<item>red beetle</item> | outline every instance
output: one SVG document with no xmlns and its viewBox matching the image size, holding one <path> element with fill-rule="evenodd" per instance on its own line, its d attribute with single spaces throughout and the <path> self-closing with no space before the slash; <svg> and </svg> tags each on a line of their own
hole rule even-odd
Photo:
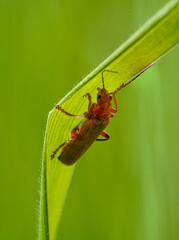
<svg viewBox="0 0 179 240">
<path fill-rule="evenodd" d="M 113 92 L 109 93 L 104 86 L 104 80 L 103 76 L 104 72 L 118 73 L 116 71 L 104 70 L 102 73 L 102 83 L 103 87 L 102 89 L 98 88 L 97 99 L 97 103 L 92 103 L 91 99 L 91 95 L 88 93 L 82 97 L 88 97 L 89 103 L 88 108 L 88 112 L 84 112 L 84 116 L 76 115 L 67 112 L 63 109 L 57 104 L 55 104 L 55 108 L 69 116 L 76 117 L 84 117 L 85 119 L 80 122 L 80 124 L 75 127 L 72 131 L 68 140 L 61 144 L 59 146 L 51 155 L 52 160 L 61 147 L 62 149 L 61 153 L 58 158 L 61 162 L 67 165 L 71 165 L 75 163 L 86 151 L 92 144 L 95 140 L 100 141 L 108 140 L 111 136 L 103 130 L 108 126 L 108 125 L 113 114 L 117 112 L 118 109 L 115 94 L 134 80 L 139 76 L 146 70 L 155 63 L 152 63 L 131 79 L 124 83 L 118 88 Z M 116 109 L 113 108 L 111 102 L 112 98 L 114 101 Z M 100 134 L 104 138 L 98 138 Z"/>
</svg>

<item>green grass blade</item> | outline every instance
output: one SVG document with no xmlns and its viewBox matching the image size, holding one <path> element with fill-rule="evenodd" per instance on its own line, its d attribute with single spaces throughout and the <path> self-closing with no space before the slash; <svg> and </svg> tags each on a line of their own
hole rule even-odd
<svg viewBox="0 0 179 240">
<path fill-rule="evenodd" d="M 40 219 L 39 230 L 39 240 L 49 240 L 49 235 L 48 218 L 48 213 L 47 196 L 47 188 L 46 171 L 46 134 L 45 134 L 43 150 L 42 162 L 41 171 L 41 183 L 40 200 L 40 211 L 39 215 Z M 47 122 L 47 127 L 48 125 L 48 120 Z M 46 132 L 47 134 L 47 131 Z"/>
<path fill-rule="evenodd" d="M 88 101 L 82 97 L 87 92 L 91 93 L 93 101 L 95 101 L 97 91 L 96 90 L 97 87 L 102 87 L 101 78 L 101 71 L 104 69 L 118 71 L 118 74 L 105 73 L 105 88 L 109 91 L 113 91 L 123 83 L 130 79 L 143 70 L 147 66 L 156 61 L 179 42 L 179 1 L 173 1 L 169 3 L 154 16 L 125 43 L 120 47 L 98 67 L 82 81 L 58 103 L 67 111 L 74 114 L 83 114 L 87 109 Z M 80 120 L 72 117 L 67 116 L 54 109 L 49 114 L 45 137 L 44 150 L 42 165 L 42 169 L 40 213 L 40 235 L 39 239 L 54 240 L 58 230 L 58 226 L 66 194 L 74 168 L 74 166 L 66 166 L 60 163 L 56 158 L 51 161 L 50 156 L 55 149 L 68 138 L 69 134 L 74 126 L 78 124 Z"/>
</svg>

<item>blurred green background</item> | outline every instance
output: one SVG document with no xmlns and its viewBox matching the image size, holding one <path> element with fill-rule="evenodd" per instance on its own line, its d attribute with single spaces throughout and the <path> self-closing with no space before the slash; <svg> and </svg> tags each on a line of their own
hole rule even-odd
<svg viewBox="0 0 179 240">
<path fill-rule="evenodd" d="M 0 239 L 32 240 L 37 238 L 38 223 L 39 181 L 43 140 L 47 117 L 48 113 L 59 100 L 78 82 L 99 64 L 161 7 L 168 1 L 162 0 L 125 0 L 96 1 L 22 0 L 5 0 L 0 2 L 0 43 L 1 111 L 0 124 L 1 140 L 0 197 Z M 58 240 L 100 239 L 105 240 L 174 240 L 179 239 L 179 112 L 178 104 L 179 98 L 178 92 L 179 86 L 178 75 L 179 49 L 175 48 L 144 74 L 134 83 L 117 95 L 119 110 L 107 130 L 112 137 L 109 141 L 101 143 L 95 143 L 81 159 L 76 166 L 63 211 Z"/>
</svg>

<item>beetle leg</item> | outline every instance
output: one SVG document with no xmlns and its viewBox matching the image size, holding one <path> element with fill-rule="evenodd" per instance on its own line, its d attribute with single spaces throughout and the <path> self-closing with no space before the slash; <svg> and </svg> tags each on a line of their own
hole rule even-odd
<svg viewBox="0 0 179 240">
<path fill-rule="evenodd" d="M 57 104 L 55 104 L 55 108 L 59 110 L 65 114 L 65 115 L 75 117 L 83 117 L 85 116 L 79 115 L 75 115 L 68 112 L 63 109 Z"/>
<path fill-rule="evenodd" d="M 152 63 L 146 67 L 140 72 L 130 79 L 117 88 L 114 92 L 111 93 L 109 93 L 114 95 L 123 88 L 125 87 L 137 78 L 148 69 L 156 63 L 154 62 Z"/>
<path fill-rule="evenodd" d="M 89 103 L 88 107 L 88 111 L 90 111 L 92 103 L 91 98 L 91 97 L 90 93 L 86 93 L 86 94 L 82 96 L 84 97 L 88 97 Z"/>
<path fill-rule="evenodd" d="M 109 139 L 110 137 L 110 136 L 107 132 L 103 131 L 100 135 L 104 137 L 105 138 L 97 138 L 96 141 L 104 141 Z"/>
<path fill-rule="evenodd" d="M 70 146 L 72 142 L 73 141 L 71 141 L 67 143 L 63 148 L 60 155 L 58 157 L 59 161 L 61 157 L 64 153 Z"/>
<path fill-rule="evenodd" d="M 59 150 L 61 148 L 66 144 L 67 144 L 66 140 L 65 142 L 59 145 L 59 147 L 54 150 L 51 156 L 51 161 L 55 156 L 56 154 Z"/>
<path fill-rule="evenodd" d="M 112 108 L 111 111 L 112 113 L 116 113 L 118 110 L 117 100 L 116 99 L 115 94 L 113 94 L 113 98 L 115 105 L 116 109 Z"/>
<path fill-rule="evenodd" d="M 78 132 L 77 132 L 79 129 L 79 125 L 77 125 L 72 131 L 70 136 L 71 136 L 70 140 L 71 142 L 75 139 L 78 134 Z"/>
</svg>

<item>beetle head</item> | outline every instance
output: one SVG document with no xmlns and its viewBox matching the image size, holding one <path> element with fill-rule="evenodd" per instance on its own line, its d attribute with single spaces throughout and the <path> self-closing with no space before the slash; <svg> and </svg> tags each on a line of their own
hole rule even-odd
<svg viewBox="0 0 179 240">
<path fill-rule="evenodd" d="M 109 92 L 105 89 L 104 82 L 104 75 L 103 77 L 104 72 L 117 73 L 119 72 L 108 70 L 103 70 L 101 74 L 102 74 L 102 84 L 103 88 L 101 90 L 99 87 L 97 88 L 98 92 L 97 97 L 97 103 L 100 104 L 109 103 L 111 101 L 112 97 Z"/>
<path fill-rule="evenodd" d="M 97 98 L 97 103 L 100 104 L 105 103 L 109 103 L 110 102 L 112 98 L 108 91 L 104 88 L 100 89 L 98 86 L 97 91 L 98 89 Z"/>
</svg>

